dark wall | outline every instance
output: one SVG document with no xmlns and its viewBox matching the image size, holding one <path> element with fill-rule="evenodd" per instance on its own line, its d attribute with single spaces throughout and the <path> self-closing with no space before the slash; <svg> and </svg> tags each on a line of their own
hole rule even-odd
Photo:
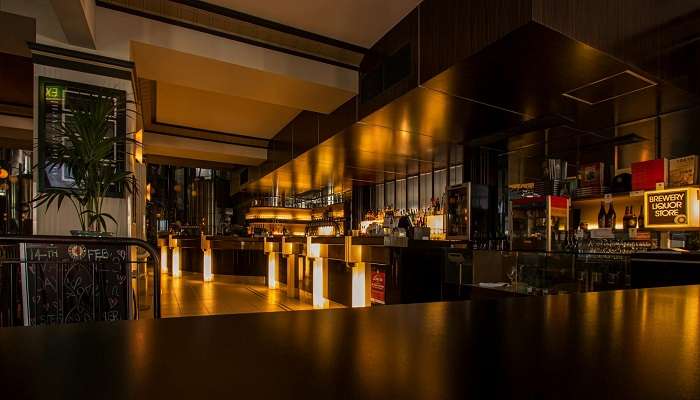
<svg viewBox="0 0 700 400">
<path fill-rule="evenodd" d="M 531 20 L 531 0 L 427 0 L 420 4 L 420 83 L 424 82 L 458 62 L 468 57 Z"/>
</svg>

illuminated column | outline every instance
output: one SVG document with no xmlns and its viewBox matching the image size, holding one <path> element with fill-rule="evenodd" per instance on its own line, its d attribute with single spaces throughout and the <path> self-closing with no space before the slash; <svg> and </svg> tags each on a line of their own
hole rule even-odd
<svg viewBox="0 0 700 400">
<path fill-rule="evenodd" d="M 329 308 L 329 302 L 327 298 L 328 292 L 328 264 L 326 259 L 320 258 L 312 259 L 313 265 L 313 308 Z"/>
<path fill-rule="evenodd" d="M 168 247 L 166 246 L 161 246 L 160 263 L 161 273 L 167 273 L 168 271 Z"/>
<path fill-rule="evenodd" d="M 206 282 L 213 280 L 212 269 L 212 249 L 207 249 L 203 251 L 203 280 Z"/>
<path fill-rule="evenodd" d="M 296 284 L 297 281 L 295 273 L 296 271 L 296 256 L 292 254 L 287 256 L 287 296 L 291 297 L 298 298 L 299 294 L 298 292 L 298 288 Z"/>
<path fill-rule="evenodd" d="M 182 276 L 181 267 L 180 252 L 180 248 L 175 246 L 172 250 L 172 274 L 173 278 L 179 278 Z"/>
<path fill-rule="evenodd" d="M 268 288 L 272 289 L 276 289 L 278 287 L 277 274 L 277 255 L 273 252 L 268 252 Z"/>
<path fill-rule="evenodd" d="M 370 296 L 371 275 L 370 266 L 369 264 L 362 262 L 358 262 L 352 269 L 352 307 L 366 307 L 371 305 Z"/>
</svg>

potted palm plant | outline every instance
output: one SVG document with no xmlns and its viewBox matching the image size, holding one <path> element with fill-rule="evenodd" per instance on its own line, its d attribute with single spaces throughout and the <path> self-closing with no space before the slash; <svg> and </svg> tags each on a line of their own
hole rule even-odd
<svg viewBox="0 0 700 400">
<path fill-rule="evenodd" d="M 116 106 L 114 101 L 105 97 L 96 97 L 91 101 L 68 105 L 71 109 L 71 117 L 55 126 L 53 134 L 46 137 L 43 169 L 64 168 L 69 171 L 73 181 L 69 187 L 47 187 L 33 199 L 35 207 L 46 205 L 45 213 L 52 204 L 56 203 L 58 210 L 67 201 L 74 207 L 82 231 L 70 231 L 75 235 L 108 236 L 107 222 L 111 221 L 118 226 L 118 221 L 111 215 L 103 210 L 104 200 L 115 188 L 122 189 L 135 194 L 138 190 L 137 180 L 131 171 L 123 170 L 113 158 L 114 150 L 123 141 L 134 141 L 129 137 L 110 134 L 111 121 L 110 116 L 114 115 Z"/>
</svg>

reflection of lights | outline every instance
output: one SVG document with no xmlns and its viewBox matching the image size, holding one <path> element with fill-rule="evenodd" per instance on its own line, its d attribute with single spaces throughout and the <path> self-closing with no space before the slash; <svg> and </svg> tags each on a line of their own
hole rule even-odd
<svg viewBox="0 0 700 400">
<path fill-rule="evenodd" d="M 146 196 L 146 201 L 151 201 L 151 196 L 152 190 L 151 183 L 147 183 L 146 187 L 146 191 L 145 198 Z"/>
<path fill-rule="evenodd" d="M 268 255 L 268 288 L 272 289 L 276 289 L 278 285 L 277 284 L 277 270 L 276 266 L 277 262 L 277 254 L 270 252 Z"/>
<path fill-rule="evenodd" d="M 212 251 L 213 250 L 209 249 L 204 251 L 203 260 L 203 280 L 206 282 L 213 280 L 212 267 Z"/>
<path fill-rule="evenodd" d="M 368 288 L 369 284 L 367 279 L 370 274 L 367 274 L 368 265 L 365 263 L 357 263 L 355 267 L 352 268 L 352 307 L 362 307 L 369 306 L 369 302 L 367 300 Z"/>
<path fill-rule="evenodd" d="M 173 278 L 180 278 L 182 275 L 181 267 L 180 262 L 180 247 L 176 247 L 172 249 L 172 274 Z"/>
<path fill-rule="evenodd" d="M 314 258 L 320 257 L 320 244 L 318 243 L 312 243 L 308 248 L 308 256 L 311 257 L 316 257 Z"/>
<path fill-rule="evenodd" d="M 168 263 L 167 257 L 168 259 L 168 247 L 166 246 L 161 246 L 160 264 L 161 266 L 161 273 L 166 273 L 168 272 L 167 261 Z"/>
<path fill-rule="evenodd" d="M 328 300 L 325 297 L 325 283 L 324 264 L 323 260 L 319 259 L 312 260 L 313 264 L 313 308 L 327 308 L 329 304 Z"/>
</svg>

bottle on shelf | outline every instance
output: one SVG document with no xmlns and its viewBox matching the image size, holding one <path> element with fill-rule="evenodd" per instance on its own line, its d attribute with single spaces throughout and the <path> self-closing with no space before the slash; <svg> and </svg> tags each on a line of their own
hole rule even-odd
<svg viewBox="0 0 700 400">
<path fill-rule="evenodd" d="M 638 218 L 637 224 L 638 228 L 644 228 L 644 208 L 643 204 L 640 208 L 640 212 Z"/>
<path fill-rule="evenodd" d="M 611 200 L 609 207 L 605 220 L 605 227 L 608 228 L 615 229 L 616 221 L 616 213 L 614 209 L 613 203 Z"/>
<path fill-rule="evenodd" d="M 628 231 L 626 230 L 630 227 L 629 226 L 631 215 L 631 211 L 629 206 L 625 206 L 625 211 L 622 222 L 623 222 L 623 230 Z"/>
<path fill-rule="evenodd" d="M 606 212 L 604 207 L 604 203 L 605 202 L 601 201 L 600 210 L 599 209 L 598 220 L 598 228 L 605 228 L 606 226 Z"/>
<path fill-rule="evenodd" d="M 637 228 L 638 224 L 638 219 L 636 215 L 636 213 L 633 208 L 633 206 L 630 206 L 631 213 L 632 213 L 629 220 L 628 228 Z"/>
</svg>

